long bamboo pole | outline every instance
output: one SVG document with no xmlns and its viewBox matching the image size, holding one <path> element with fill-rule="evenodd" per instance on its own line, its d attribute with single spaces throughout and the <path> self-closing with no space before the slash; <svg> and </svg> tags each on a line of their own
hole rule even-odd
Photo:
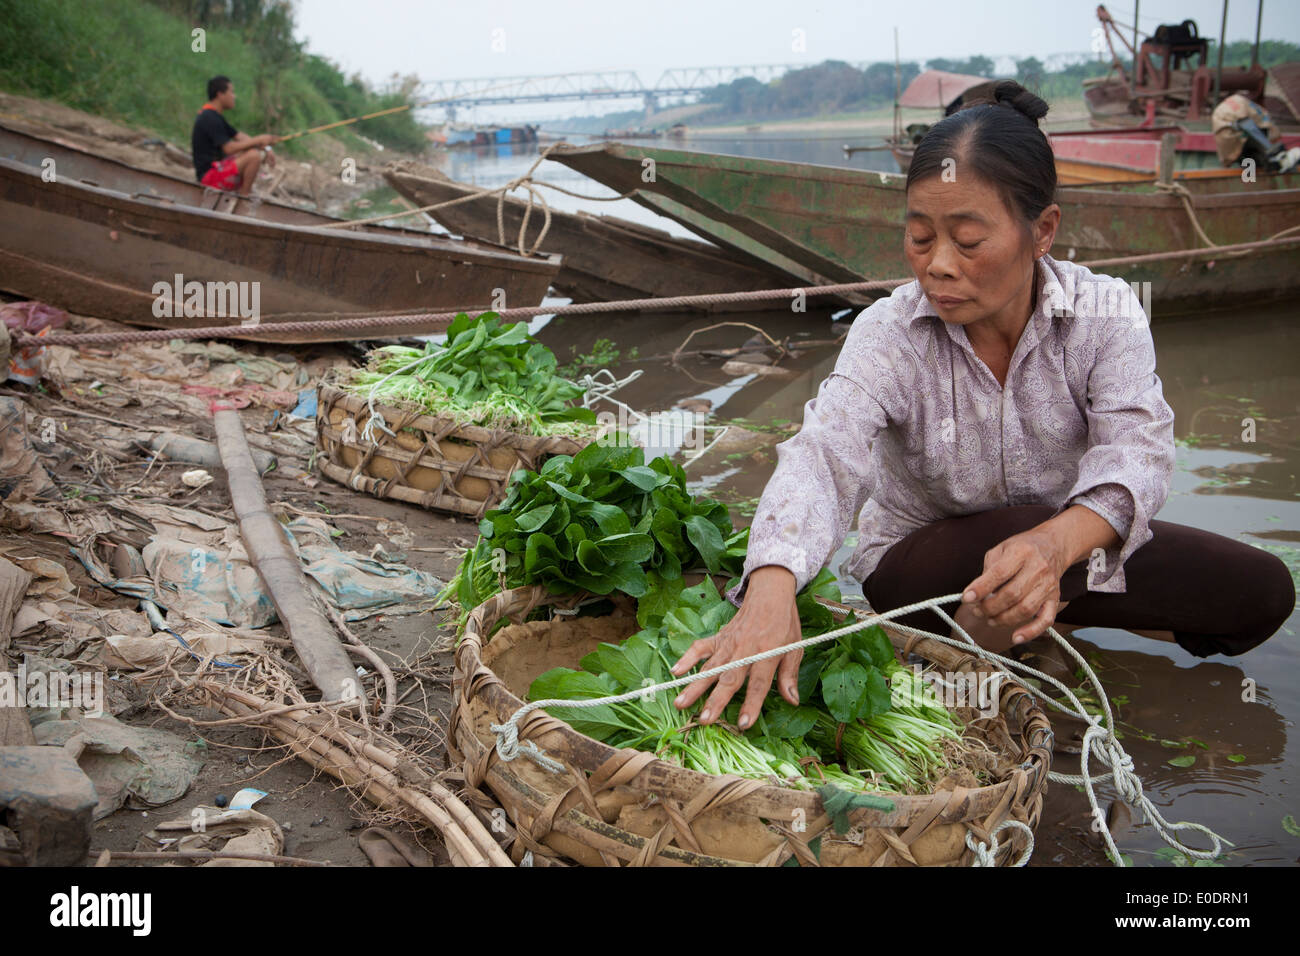
<svg viewBox="0 0 1300 956">
<path fill-rule="evenodd" d="M 300 561 L 288 543 L 285 530 L 268 509 L 264 491 L 237 411 L 227 407 L 216 407 L 213 416 L 216 438 L 242 540 L 252 563 L 264 583 L 280 619 L 311 680 L 328 701 L 351 701 L 363 708 L 366 702 L 361 682 L 334 628 L 311 595 Z"/>
</svg>

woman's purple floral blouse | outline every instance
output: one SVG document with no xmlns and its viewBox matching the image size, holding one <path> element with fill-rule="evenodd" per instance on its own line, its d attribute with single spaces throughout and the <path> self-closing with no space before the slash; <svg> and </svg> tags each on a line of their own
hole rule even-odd
<svg viewBox="0 0 1300 956">
<path fill-rule="evenodd" d="M 727 596 L 738 605 L 752 569 L 773 563 L 788 568 L 801 588 L 829 561 L 858 515 L 859 540 L 846 570 L 865 581 L 889 547 L 914 530 L 936 520 L 1014 505 L 1086 506 L 1107 520 L 1121 538 L 1122 546 L 1090 561 L 1089 590 L 1124 592 L 1123 561 L 1152 537 L 1148 524 L 1167 497 L 1174 458 L 1173 411 L 1163 398 L 1147 316 L 1129 284 L 1072 263 L 1040 258 L 1039 300 L 1012 356 L 1004 388 L 974 352 L 962 327 L 939 320 L 917 282 L 906 284 L 862 312 L 853 323 L 835 367 L 806 406 L 800 432 L 776 446 L 779 461 L 754 515 L 742 581 Z"/>
</svg>

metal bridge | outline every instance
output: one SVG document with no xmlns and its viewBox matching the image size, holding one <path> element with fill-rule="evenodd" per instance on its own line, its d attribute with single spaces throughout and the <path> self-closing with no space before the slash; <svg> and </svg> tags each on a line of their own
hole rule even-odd
<svg viewBox="0 0 1300 956">
<path fill-rule="evenodd" d="M 438 105 L 452 113 L 457 109 L 465 107 L 560 101 L 640 98 L 650 110 L 656 108 L 658 98 L 699 94 L 711 88 L 745 78 L 767 83 L 792 70 L 806 69 L 817 64 L 791 64 L 688 67 L 665 69 L 653 84 L 647 85 L 636 71 L 622 70 L 576 72 L 539 76 L 511 76 L 427 81 L 421 85 L 420 98 L 439 101 Z M 1090 54 L 1060 53 L 1043 56 L 1045 69 L 1054 70 Z M 993 57 L 1001 73 L 1014 70 L 1014 57 Z M 847 63 L 860 71 L 872 66 L 873 60 Z"/>
<path fill-rule="evenodd" d="M 748 77 L 766 83 L 791 70 L 808 68 L 811 64 L 758 65 L 672 68 L 664 71 L 653 85 L 645 85 L 636 71 L 626 70 L 566 73 L 543 76 L 520 76 L 428 81 L 421 86 L 420 97 L 441 101 L 450 107 L 461 107 L 575 100 L 640 98 L 652 107 L 658 97 L 697 94 L 713 87 Z M 870 63 L 849 63 L 857 69 L 865 69 Z"/>
</svg>

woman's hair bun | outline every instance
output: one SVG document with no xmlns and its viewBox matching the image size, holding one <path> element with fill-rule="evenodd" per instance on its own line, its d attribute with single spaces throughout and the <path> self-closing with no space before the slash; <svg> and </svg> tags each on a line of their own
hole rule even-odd
<svg viewBox="0 0 1300 956">
<path fill-rule="evenodd" d="M 993 91 L 994 103 L 1014 109 L 1036 123 L 1047 114 L 1049 108 L 1047 103 L 1041 98 L 1014 81 L 1005 80 L 996 84 Z"/>
</svg>

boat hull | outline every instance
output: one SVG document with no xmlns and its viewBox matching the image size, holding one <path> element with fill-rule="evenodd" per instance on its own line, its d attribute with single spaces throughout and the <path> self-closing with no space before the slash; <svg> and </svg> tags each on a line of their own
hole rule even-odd
<svg viewBox="0 0 1300 956">
<path fill-rule="evenodd" d="M 506 305 L 539 305 L 560 266 L 559 256 L 525 257 L 480 243 L 462 243 L 412 231 L 369 227 L 323 228 L 337 220 L 277 203 L 241 204 L 237 215 L 199 207 L 201 201 L 234 202 L 235 197 L 204 190 L 196 184 L 118 164 L 35 137 L 36 147 L 6 130 L 0 136 L 5 153 L 40 147 L 55 160 L 55 181 L 44 182 L 40 166 L 0 157 L 0 288 L 72 311 L 147 327 L 177 329 L 239 323 L 241 313 L 160 315 L 158 286 L 176 283 L 247 283 L 246 303 L 256 287 L 259 334 L 245 337 L 263 341 L 312 342 L 427 334 L 444 330 L 447 319 L 410 324 L 381 324 L 363 329 L 276 330 L 278 324 L 383 315 L 412 315 L 500 307 L 502 289 Z M 102 183 L 120 181 L 133 194 L 86 183 L 85 178 Z"/>
<path fill-rule="evenodd" d="M 673 236 L 665 232 L 618 218 L 552 211 L 542 247 L 562 255 L 563 264 L 554 281 L 555 288 L 579 302 L 666 297 L 788 287 L 801 284 L 802 279 L 698 240 Z M 397 163 L 384 170 L 385 179 L 399 193 L 421 207 L 461 199 L 478 191 L 419 164 Z M 497 196 L 484 196 L 429 212 L 450 232 L 492 242 L 500 238 Z M 532 246 L 544 222 L 542 210 L 535 205 L 530 215 L 524 202 L 509 196 L 501 207 L 506 243 L 518 243 L 523 217 L 529 215 L 525 247 Z M 703 307 L 700 311 L 751 311 L 765 307 L 759 303 L 732 303 Z"/>
<path fill-rule="evenodd" d="M 551 157 L 619 192 L 637 190 L 634 199 L 672 217 L 672 203 L 689 208 L 698 218 L 683 224 L 698 229 L 701 221 L 717 221 L 832 281 L 847 282 L 912 275 L 903 253 L 904 177 L 896 174 L 607 143 L 601 146 L 557 148 Z M 1051 252 L 1056 258 L 1084 262 L 1189 250 L 1204 246 L 1181 200 L 1149 183 L 1114 183 L 1059 189 L 1062 224 Z M 1181 183 L 1192 195 L 1198 221 L 1212 240 L 1221 245 L 1247 243 L 1270 237 L 1300 222 L 1300 175 L 1262 177 L 1254 184 L 1242 184 L 1238 178 L 1190 180 Z M 1162 281 L 1162 309 L 1190 303 L 1197 307 L 1279 297 L 1300 290 L 1295 248 L 1284 243 L 1254 253 L 1266 264 L 1262 269 L 1238 256 L 1224 257 L 1212 270 L 1185 269 L 1172 282 L 1162 269 L 1140 264 L 1123 272 L 1134 281 Z M 642 168 L 654 168 L 653 182 L 641 181 Z"/>
</svg>

